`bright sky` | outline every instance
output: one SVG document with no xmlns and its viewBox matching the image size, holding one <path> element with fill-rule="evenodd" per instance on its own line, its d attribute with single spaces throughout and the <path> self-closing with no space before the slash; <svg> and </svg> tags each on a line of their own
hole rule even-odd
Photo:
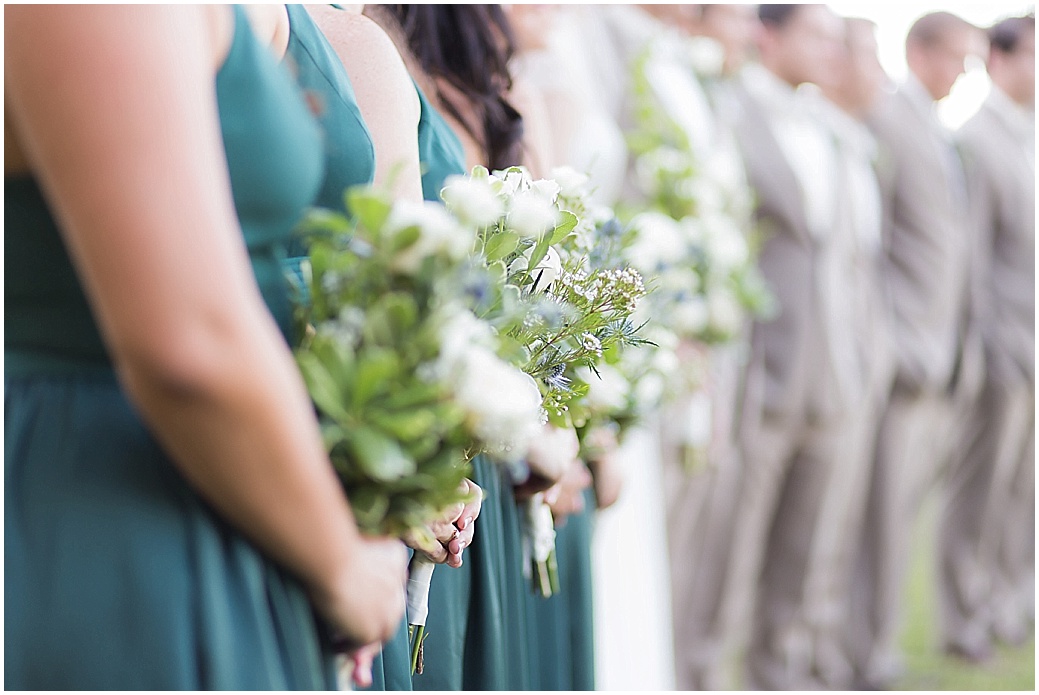
<svg viewBox="0 0 1039 695">
<path fill-rule="evenodd" d="M 897 2 L 880 2 L 865 0 L 844 0 L 827 4 L 839 15 L 869 18 L 877 24 L 877 37 L 880 61 L 889 74 L 898 82 L 908 73 L 904 58 L 904 44 L 905 36 L 913 22 L 923 14 L 938 10 L 951 12 L 979 26 L 986 27 L 1005 17 L 1025 14 L 1034 10 L 1034 2 L 1018 2 L 1003 0 L 989 0 L 985 2 L 949 2 L 941 4 L 917 0 L 901 0 Z M 970 117 L 987 95 L 989 84 L 983 64 L 977 63 L 959 79 L 951 94 L 940 105 L 940 114 L 949 127 L 956 127 Z"/>
</svg>

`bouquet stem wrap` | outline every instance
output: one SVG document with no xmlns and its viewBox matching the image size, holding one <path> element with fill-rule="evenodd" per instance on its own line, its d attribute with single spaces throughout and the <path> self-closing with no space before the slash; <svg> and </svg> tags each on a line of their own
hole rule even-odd
<svg viewBox="0 0 1039 695">
<path fill-rule="evenodd" d="M 428 613 L 428 604 L 431 578 L 436 564 L 416 552 L 409 565 L 409 576 L 407 584 L 406 602 L 407 612 L 409 619 L 409 636 L 411 644 L 411 674 L 421 674 L 423 669 L 423 643 L 426 635 L 425 630 L 425 625 Z"/>
</svg>

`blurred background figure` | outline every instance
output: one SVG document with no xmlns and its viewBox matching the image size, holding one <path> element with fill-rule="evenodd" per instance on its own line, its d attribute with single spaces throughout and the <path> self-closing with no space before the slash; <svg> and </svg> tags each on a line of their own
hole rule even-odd
<svg viewBox="0 0 1039 695">
<path fill-rule="evenodd" d="M 884 277 L 891 305 L 891 332 L 895 354 L 895 373 L 890 397 L 879 427 L 871 485 L 864 524 L 848 631 L 849 649 L 859 688 L 890 686 L 901 670 L 896 643 L 910 535 L 926 492 L 931 488 L 948 453 L 941 444 L 948 441 L 958 403 L 967 402 L 979 381 L 978 362 L 970 324 L 968 232 L 965 226 L 966 194 L 963 170 L 949 134 L 936 117 L 935 102 L 948 95 L 974 45 L 976 28 L 947 11 L 924 15 L 912 25 L 906 40 L 906 58 L 910 73 L 905 82 L 870 114 L 868 121 L 879 142 L 878 171 L 883 194 L 885 258 Z"/>
<path fill-rule="evenodd" d="M 811 689 L 826 687 L 814 670 L 814 656 L 820 642 L 831 637 L 808 589 L 838 569 L 837 537 L 821 529 L 846 524 L 847 509 L 831 500 L 840 490 L 865 396 L 855 344 L 859 327 L 854 288 L 844 274 L 854 263 L 854 249 L 843 213 L 842 170 L 831 134 L 822 121 L 817 95 L 798 87 L 806 83 L 830 87 L 840 78 L 844 23 L 824 5 L 761 5 L 757 11 L 763 25 L 758 42 L 760 65 L 745 69 L 739 94 L 741 110 L 734 127 L 757 203 L 756 213 L 764 239 L 758 265 L 778 300 L 778 317 L 753 324 L 742 444 L 743 470 L 736 505 L 739 510 L 730 544 L 735 550 L 726 599 L 740 637 L 748 639 L 743 687 L 750 689 Z"/>
<path fill-rule="evenodd" d="M 888 332 L 887 304 L 880 275 L 882 219 L 881 196 L 873 164 L 876 156 L 876 143 L 862 119 L 880 97 L 888 79 L 877 57 L 876 24 L 866 19 L 846 18 L 844 49 L 838 64 L 839 79 L 823 86 L 823 119 L 837 144 L 837 183 L 842 192 L 839 221 L 835 230 L 838 241 L 849 248 L 840 256 L 849 264 L 838 270 L 847 283 L 850 310 L 855 317 L 854 354 L 848 357 L 856 364 L 858 401 L 849 451 L 834 468 L 834 493 L 826 500 L 831 507 L 822 516 L 835 522 L 820 524 L 818 546 L 837 549 L 832 565 L 820 565 L 809 583 L 814 621 L 819 628 L 814 655 L 814 669 L 825 686 L 832 689 L 849 689 L 854 678 L 848 658 L 840 647 L 840 638 L 847 615 L 847 598 L 850 591 L 857 538 L 860 531 L 873 456 L 876 427 L 889 392 L 893 365 Z"/>
<path fill-rule="evenodd" d="M 724 687 L 726 668 L 724 650 L 728 640 L 721 599 L 724 594 L 733 547 L 727 530 L 732 528 L 738 511 L 736 495 L 741 466 L 737 437 L 741 411 L 739 398 L 749 346 L 745 330 L 743 336 L 723 345 L 695 347 L 699 359 L 704 360 L 705 385 L 668 408 L 660 417 L 661 445 L 667 513 L 676 681 L 677 689 L 715 690 Z M 692 5 L 685 26 L 698 43 L 715 43 L 720 62 L 715 73 L 682 71 L 678 63 L 647 62 L 645 74 L 660 103 L 670 106 L 674 122 L 682 124 L 696 161 L 715 174 L 725 188 L 745 190 L 748 184 L 730 123 L 737 107 L 733 99 L 734 82 L 751 52 L 759 25 L 755 5 Z M 687 448 L 702 445 L 707 456 L 691 471 L 686 462 Z M 703 410 L 708 427 L 696 426 L 697 411 Z M 696 431 L 706 431 L 707 442 L 695 442 Z M 750 230 L 742 227 L 739 232 L 747 236 Z"/>
<path fill-rule="evenodd" d="M 974 660 L 991 656 L 993 638 L 1015 646 L 1027 639 L 1034 614 L 1034 461 L 1035 123 L 1035 15 L 1002 20 L 989 30 L 988 73 L 992 81 L 991 93 L 979 111 L 956 134 L 965 161 L 971 208 L 969 234 L 977 272 L 972 286 L 984 344 L 986 375 L 981 393 L 957 442 L 959 455 L 953 462 L 946 487 L 940 534 L 941 571 L 940 586 L 943 643 L 948 650 Z"/>
</svg>

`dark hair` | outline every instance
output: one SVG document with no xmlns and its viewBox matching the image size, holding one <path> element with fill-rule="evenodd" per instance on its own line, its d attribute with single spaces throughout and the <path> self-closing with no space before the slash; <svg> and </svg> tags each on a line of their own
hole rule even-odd
<svg viewBox="0 0 1039 695">
<path fill-rule="evenodd" d="M 977 29 L 972 24 L 954 14 L 943 11 L 939 11 L 926 14 L 917 19 L 910 28 L 906 38 L 906 44 L 914 43 L 924 46 L 933 46 L 938 43 L 952 31 L 964 29 Z"/>
<path fill-rule="evenodd" d="M 478 129 L 463 116 L 457 105 L 440 93 L 439 102 L 485 150 L 490 168 L 500 169 L 521 163 L 523 130 L 522 117 L 504 96 L 512 85 L 508 64 L 515 51 L 515 39 L 501 5 L 413 4 L 380 6 L 401 26 L 411 52 L 424 72 L 431 77 L 445 80 L 471 102 L 481 122 Z"/>
<path fill-rule="evenodd" d="M 1035 32 L 1035 18 L 1033 13 L 1025 16 L 1007 18 L 994 25 L 987 31 L 991 49 L 1009 54 L 1015 51 L 1023 35 L 1028 31 Z"/>
<path fill-rule="evenodd" d="M 768 27 L 781 28 L 785 26 L 793 16 L 803 5 L 797 4 L 761 4 L 758 8 L 758 17 L 762 24 Z"/>
</svg>

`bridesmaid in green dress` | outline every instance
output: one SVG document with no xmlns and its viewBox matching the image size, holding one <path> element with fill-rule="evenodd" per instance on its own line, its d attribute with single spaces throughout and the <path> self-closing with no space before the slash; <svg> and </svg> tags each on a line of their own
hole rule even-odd
<svg viewBox="0 0 1039 695">
<path fill-rule="evenodd" d="M 364 644 L 388 638 L 403 609 L 400 592 L 405 555 L 399 542 L 361 538 L 321 445 L 317 424 L 284 338 L 291 317 L 281 261 L 291 230 L 321 182 L 319 134 L 297 90 L 239 7 L 22 7 L 5 9 L 5 683 L 7 689 L 325 689 L 333 687 L 330 624 L 340 643 Z"/>
<path fill-rule="evenodd" d="M 402 196 L 417 196 L 420 190 L 425 199 L 438 201 L 441 184 L 448 175 L 463 172 L 461 145 L 406 75 L 399 55 L 380 29 L 367 18 L 321 5 L 308 8 L 288 5 L 291 30 L 287 55 L 296 68 L 301 85 L 317 102 L 326 139 L 326 178 L 316 205 L 343 210 L 343 190 L 350 185 L 372 182 L 379 164 L 395 179 L 385 180 Z M 405 622 L 372 665 L 371 690 L 411 690 L 410 649 Z M 454 540 L 444 539 L 446 555 L 438 560 L 453 566 L 437 569 L 434 582 L 459 582 L 468 567 L 460 568 L 462 548 L 474 536 L 472 523 Z M 364 107 L 385 107 L 385 102 L 399 99 L 402 91 L 419 105 L 417 117 L 408 127 L 408 108 L 374 117 L 372 130 L 367 127 L 362 114 Z M 359 67 L 355 77 L 360 83 L 366 103 L 360 105 L 344 63 Z M 479 499 L 463 509 L 458 519 L 481 516 Z M 438 614 L 437 597 L 431 597 L 434 615 Z M 317 22 L 321 22 L 329 35 L 328 39 Z M 289 262 L 298 267 L 298 256 Z M 436 644 L 443 638 L 437 629 Z M 400 73 L 395 74 L 394 61 Z"/>
<path fill-rule="evenodd" d="M 467 560 L 468 574 L 453 575 L 434 573 L 424 674 L 413 678 L 416 690 L 528 690 L 535 684 L 530 660 L 525 596 L 531 584 L 524 576 L 520 511 L 516 501 L 513 482 L 504 469 L 479 456 L 474 462 L 474 479 L 483 487 L 487 504 Z M 508 83 L 508 50 L 497 39 L 509 34 L 498 6 L 368 6 L 366 12 L 400 30 L 407 38 L 416 77 L 433 94 L 463 146 L 469 166 L 479 163 L 497 169 L 521 162 L 522 121 L 503 95 L 501 86 Z M 484 48 L 484 55 L 455 53 L 449 66 L 442 53 L 461 45 Z M 445 102 L 445 93 L 454 97 Z"/>
</svg>

